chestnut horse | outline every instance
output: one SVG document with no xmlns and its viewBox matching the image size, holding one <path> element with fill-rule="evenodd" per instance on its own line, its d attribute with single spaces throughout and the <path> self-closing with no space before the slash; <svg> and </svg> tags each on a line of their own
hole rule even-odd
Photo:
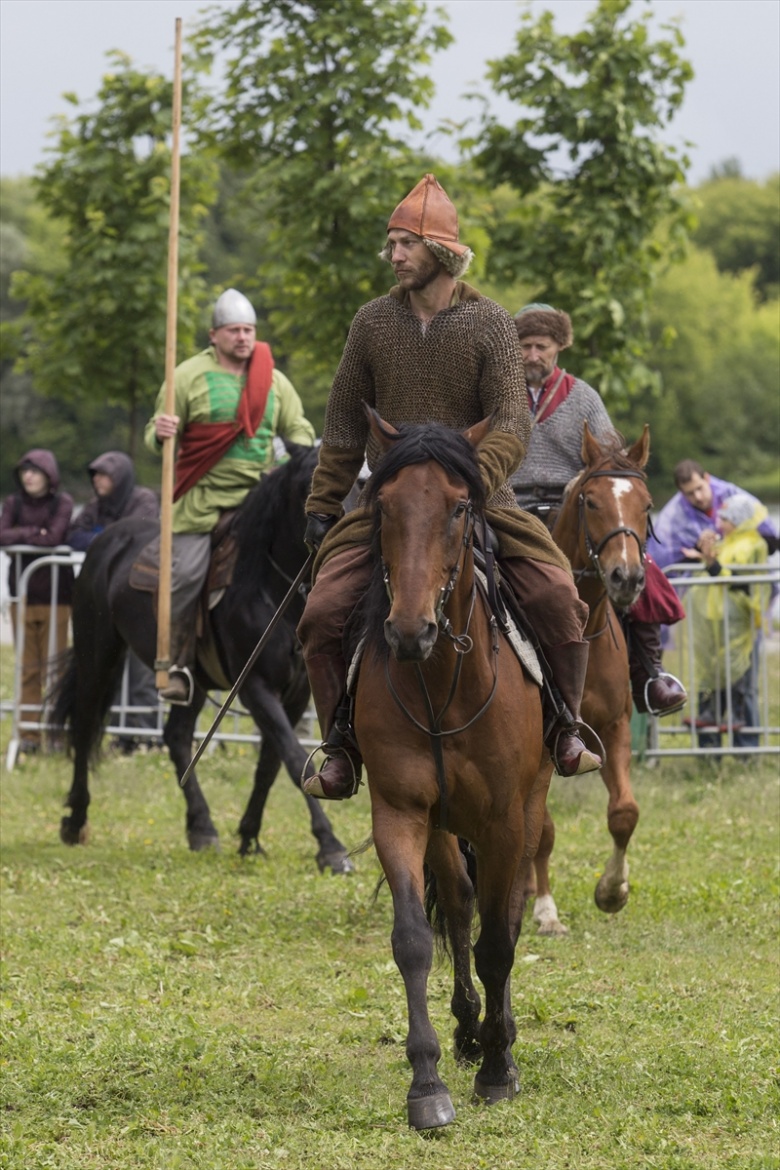
<svg viewBox="0 0 780 1170">
<path fill-rule="evenodd" d="M 406 1052 L 414 1074 L 407 1098 L 409 1124 L 420 1131 L 448 1124 L 455 1116 L 450 1096 L 437 1071 L 441 1050 L 427 1008 L 427 982 L 435 938 L 425 909 L 436 913 L 454 960 L 455 1058 L 481 1064 L 475 1079 L 475 1094 L 491 1103 L 513 1097 L 519 1089 L 517 1068 L 510 1052 L 516 1035 L 510 1001 L 510 975 L 525 902 L 526 877 L 541 831 L 551 767 L 544 744 L 540 693 L 497 628 L 475 578 L 473 540 L 485 502 L 476 448 L 490 429 L 488 419 L 459 434 L 436 423 L 393 429 L 368 408 L 371 431 L 385 453 L 369 484 L 367 501 L 374 512 L 375 577 L 363 600 L 363 651 L 356 684 L 354 725 L 367 773 L 371 801 L 373 841 L 394 901 L 393 953 L 406 987 L 409 1023 Z M 481 1003 L 471 975 L 471 924 L 476 894 L 481 933 L 474 947 L 476 972 L 485 989 L 485 1014 L 480 1024 Z M 471 843 L 477 879 L 472 883 L 457 838 Z"/>
<path fill-rule="evenodd" d="M 649 454 L 649 429 L 646 425 L 641 438 L 628 449 L 617 434 L 601 441 L 592 436 L 585 422 L 582 447 L 584 470 L 568 487 L 551 535 L 571 562 L 580 596 L 591 608 L 585 634 L 591 646 L 582 706 L 583 716 L 605 744 L 606 758 L 600 774 L 609 793 L 607 821 L 614 848 L 595 890 L 596 905 L 606 913 L 616 913 L 627 904 L 629 893 L 627 847 L 638 821 L 639 811 L 630 782 L 631 746 L 630 722 L 632 706 L 626 641 L 618 612 L 635 603 L 645 583 L 645 549 L 652 501 L 646 485 L 644 470 Z M 554 827 L 548 811 L 534 867 L 536 883 L 533 915 L 541 934 L 558 935 L 567 933 L 567 928 L 560 923 L 549 883 L 549 860 L 554 840 Z"/>
</svg>

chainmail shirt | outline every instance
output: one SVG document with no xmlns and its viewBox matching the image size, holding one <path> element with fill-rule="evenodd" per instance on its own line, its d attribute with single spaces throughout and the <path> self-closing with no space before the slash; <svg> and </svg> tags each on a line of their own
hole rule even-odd
<svg viewBox="0 0 780 1170">
<path fill-rule="evenodd" d="M 362 402 L 367 402 L 390 424 L 436 421 L 453 428 L 466 428 L 493 413 L 493 428 L 480 453 L 491 506 L 512 507 L 515 499 L 506 479 L 523 455 L 530 430 L 523 368 L 516 331 L 510 316 L 503 308 L 459 281 L 450 307 L 438 313 L 426 326 L 413 314 L 407 294 L 398 289 L 365 305 L 356 313 L 328 401 L 323 434 L 323 463 L 327 463 L 327 447 L 355 453 L 347 491 L 361 468 L 364 453 L 372 471 L 381 454 L 369 430 Z M 334 512 L 344 493 L 336 501 L 309 503 L 307 511 Z M 315 473 L 312 497 L 320 497 L 321 476 Z M 513 440 L 509 448 L 499 440 L 501 431 Z M 497 466 L 507 460 L 507 450 L 511 450 L 509 466 Z"/>
<path fill-rule="evenodd" d="M 583 470 L 582 451 L 583 423 L 587 421 L 592 435 L 601 438 L 614 430 L 605 406 L 597 392 L 582 380 L 576 379 L 570 393 L 560 405 L 533 427 L 525 459 L 510 479 L 518 502 L 522 508 L 541 499 L 560 499 L 565 485 Z"/>
<path fill-rule="evenodd" d="M 407 293 L 398 287 L 362 307 L 355 316 L 327 404 L 322 444 L 306 512 L 342 516 L 342 501 L 352 487 L 365 459 L 373 470 L 382 454 L 370 433 L 363 403 L 368 403 L 390 424 L 436 422 L 461 430 L 492 414 L 493 426 L 478 452 L 487 493 L 489 522 L 496 528 L 504 555 L 524 555 L 567 565 L 541 524 L 518 508 L 509 478 L 524 455 L 531 430 L 522 357 L 513 320 L 503 308 L 463 282 L 457 283 L 450 307 L 436 314 L 426 326 L 412 311 Z M 368 539 L 371 521 L 360 507 L 340 521 L 323 543 L 317 565 L 344 546 Z"/>
</svg>

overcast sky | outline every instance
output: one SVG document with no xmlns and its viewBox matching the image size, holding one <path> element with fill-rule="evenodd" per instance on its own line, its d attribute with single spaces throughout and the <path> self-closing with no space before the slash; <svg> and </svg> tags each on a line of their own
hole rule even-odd
<svg viewBox="0 0 780 1170">
<path fill-rule="evenodd" d="M 73 111 L 60 95 L 73 90 L 83 101 L 94 97 L 106 66 L 105 53 L 113 48 L 124 50 L 138 66 L 149 66 L 172 75 L 175 17 L 183 18 L 185 35 L 204 5 L 203 0 L 0 0 L 0 175 L 28 174 L 43 159 L 52 115 Z M 780 168 L 780 0 L 648 0 L 659 21 L 679 16 L 696 77 L 689 85 L 683 107 L 666 137 L 678 147 L 689 141 L 690 179 L 694 184 L 706 177 L 711 167 L 729 157 L 738 157 L 747 176 L 762 179 Z M 513 46 L 519 6 L 514 0 L 439 0 L 450 13 L 455 45 L 435 58 L 431 71 L 438 91 L 434 105 L 421 116 L 432 136 L 427 142 L 432 152 L 451 157 L 451 145 L 434 129 L 441 119 L 464 120 L 473 108 L 459 96 L 483 79 L 485 61 L 506 54 Z M 581 27 L 595 0 L 532 0 L 532 11 L 553 10 L 559 32 L 573 32 Z M 510 107 L 495 100 L 494 112 L 504 120 L 511 121 Z M 637 13 L 647 0 L 636 0 Z"/>
</svg>

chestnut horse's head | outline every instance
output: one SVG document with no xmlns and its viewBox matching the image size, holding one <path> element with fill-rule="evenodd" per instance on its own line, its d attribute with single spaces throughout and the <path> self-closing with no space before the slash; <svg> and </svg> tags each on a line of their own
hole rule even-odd
<svg viewBox="0 0 780 1170">
<path fill-rule="evenodd" d="M 569 555 L 576 577 L 599 577 L 609 598 L 617 608 L 626 609 L 637 600 L 645 584 L 645 551 L 652 500 L 646 485 L 645 468 L 649 455 L 649 426 L 645 426 L 642 436 L 629 448 L 617 433 L 602 439 L 594 438 L 585 421 L 583 429 L 582 456 L 585 468 L 569 489 L 555 528 L 555 538 Z"/>
<path fill-rule="evenodd" d="M 435 423 L 405 426 L 398 430 L 383 421 L 376 412 L 366 406 L 371 432 L 385 454 L 369 482 L 367 497 L 377 516 L 384 579 L 392 607 L 383 627 L 386 640 L 398 661 L 423 661 L 431 655 L 441 625 L 447 626 L 443 615 L 462 581 L 476 516 L 484 509 L 485 498 L 476 449 L 490 429 L 490 418 L 460 433 Z"/>
</svg>

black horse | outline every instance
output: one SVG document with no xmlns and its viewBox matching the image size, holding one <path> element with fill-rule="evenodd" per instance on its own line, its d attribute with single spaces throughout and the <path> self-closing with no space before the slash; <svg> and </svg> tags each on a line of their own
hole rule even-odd
<svg viewBox="0 0 780 1170">
<path fill-rule="evenodd" d="M 112 525 L 92 543 L 77 580 L 73 602 L 73 647 L 54 698 L 52 723 L 67 728 L 74 757 L 73 783 L 65 803 L 71 812 L 61 820 L 60 837 L 67 845 L 86 841 L 89 800 L 88 767 L 98 751 L 111 702 L 121 675 L 127 646 L 151 667 L 156 655 L 156 627 L 151 594 L 129 586 L 130 569 L 141 551 L 158 533 L 156 522 L 128 519 Z M 303 543 L 304 505 L 317 455 L 312 448 L 291 446 L 289 460 L 261 480 L 235 515 L 231 527 L 239 549 L 232 582 L 210 614 L 211 627 L 223 674 L 232 686 L 303 564 L 307 553 Z M 240 698 L 260 729 L 262 740 L 251 796 L 239 826 L 240 853 L 262 852 L 259 835 L 266 799 L 282 762 L 298 787 L 308 758 L 293 730 L 307 708 L 310 690 L 295 631 L 305 601 L 302 595 L 293 601 L 241 687 Z M 163 737 L 179 779 L 190 762 L 195 724 L 209 690 L 226 688 L 199 662 L 193 703 L 189 707 L 171 706 Z M 218 845 L 218 834 L 194 772 L 182 788 L 187 806 L 186 831 L 190 849 L 198 850 Z M 336 873 L 349 873 L 354 867 L 317 799 L 305 797 L 318 847 L 317 864 Z"/>
</svg>

